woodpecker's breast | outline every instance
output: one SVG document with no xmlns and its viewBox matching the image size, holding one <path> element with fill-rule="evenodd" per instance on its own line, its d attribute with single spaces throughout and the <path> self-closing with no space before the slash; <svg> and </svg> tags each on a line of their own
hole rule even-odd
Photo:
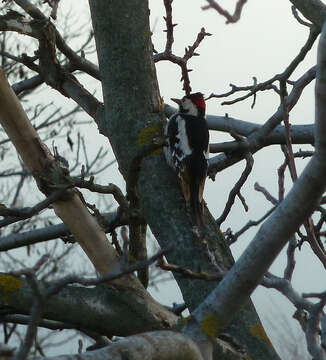
<svg viewBox="0 0 326 360">
<path fill-rule="evenodd" d="M 168 164 L 177 170 L 181 168 L 185 159 L 191 155 L 195 154 L 206 159 L 208 158 L 208 145 L 209 137 L 207 125 L 205 119 L 190 115 L 184 114 L 175 114 L 170 119 L 166 130 L 166 134 L 168 137 L 169 144 L 168 149 L 165 150 L 165 154 Z"/>
</svg>

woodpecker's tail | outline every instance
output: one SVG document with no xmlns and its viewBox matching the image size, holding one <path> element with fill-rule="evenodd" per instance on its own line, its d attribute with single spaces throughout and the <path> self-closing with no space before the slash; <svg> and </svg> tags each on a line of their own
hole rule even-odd
<svg viewBox="0 0 326 360">
<path fill-rule="evenodd" d="M 192 220 L 196 225 L 201 226 L 203 225 L 203 208 L 201 200 L 202 200 L 202 190 L 203 184 L 197 182 L 193 182 L 195 183 L 190 184 L 190 209 Z"/>
</svg>

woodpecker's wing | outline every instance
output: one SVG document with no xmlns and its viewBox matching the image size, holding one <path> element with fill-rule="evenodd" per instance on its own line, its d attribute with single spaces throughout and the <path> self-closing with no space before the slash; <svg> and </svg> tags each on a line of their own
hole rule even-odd
<svg viewBox="0 0 326 360">
<path fill-rule="evenodd" d="M 167 162 L 169 166 L 171 166 L 175 171 L 175 166 L 173 160 L 173 156 L 172 154 L 174 146 L 170 145 L 173 143 L 174 144 L 175 135 L 177 132 L 177 127 L 176 120 L 174 119 L 177 114 L 175 114 L 170 118 L 165 127 L 164 132 L 165 136 L 167 136 L 167 146 L 163 146 L 163 152 L 165 156 Z"/>
<path fill-rule="evenodd" d="M 205 119 L 185 114 L 182 116 L 186 122 L 186 136 L 188 140 L 189 146 L 193 152 L 197 152 L 203 154 L 205 158 L 208 158 L 209 146 L 209 133 L 207 124 Z"/>
<path fill-rule="evenodd" d="M 168 123 L 167 129 L 168 143 L 169 141 L 167 161 L 177 172 L 178 176 L 181 169 L 183 161 L 185 157 L 191 154 L 192 150 L 190 146 L 186 128 L 186 120 L 183 115 L 175 114 L 170 119 Z"/>
</svg>

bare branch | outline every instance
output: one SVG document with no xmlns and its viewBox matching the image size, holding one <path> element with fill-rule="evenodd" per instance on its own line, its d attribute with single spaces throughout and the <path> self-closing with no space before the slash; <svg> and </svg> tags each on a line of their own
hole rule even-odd
<svg viewBox="0 0 326 360">
<path fill-rule="evenodd" d="M 325 349 L 321 346 L 319 338 L 320 330 L 320 321 L 322 317 L 322 313 L 326 302 L 326 297 L 324 296 L 319 303 L 315 304 L 314 305 L 310 313 L 310 316 L 307 321 L 306 336 L 307 345 L 309 352 L 313 357 L 313 359 L 320 360 L 326 360 L 326 353 Z"/>
<path fill-rule="evenodd" d="M 40 85 L 44 82 L 40 75 L 36 75 L 28 79 L 26 79 L 12 85 L 12 87 L 17 96 L 18 95 L 21 93 L 21 92 L 34 89 L 38 86 Z"/>
<path fill-rule="evenodd" d="M 284 275 L 283 276 L 285 280 L 291 281 L 295 266 L 296 262 L 295 261 L 294 253 L 295 255 L 295 250 L 297 247 L 297 242 L 295 238 L 295 236 L 293 236 L 289 241 L 289 242 L 287 250 L 287 265 L 284 271 Z"/>
<path fill-rule="evenodd" d="M 248 140 L 250 152 L 253 154 L 264 146 L 264 142 L 266 138 L 275 128 L 282 121 L 284 116 L 282 107 L 280 107 L 267 121 L 264 125 L 258 128 L 248 136 L 247 140 Z M 290 111 L 295 105 L 299 99 L 303 90 L 316 76 L 316 67 L 314 67 L 309 70 L 295 82 L 293 87 L 287 99 L 287 106 Z M 209 175 L 213 180 L 217 172 L 222 170 L 236 163 L 244 158 L 243 154 L 235 152 L 228 156 L 222 154 L 209 159 Z"/>
<path fill-rule="evenodd" d="M 283 80 L 280 85 L 281 91 L 281 104 L 283 107 L 284 117 L 284 121 L 286 132 L 287 143 L 286 146 L 281 146 L 286 160 L 284 166 L 288 166 L 293 183 L 297 180 L 297 172 L 293 153 L 292 142 L 290 131 L 289 115 L 286 104 L 287 102 L 286 84 Z M 313 221 L 310 216 L 304 223 L 305 231 L 306 229 L 308 241 L 312 249 L 325 268 L 326 268 L 326 253 L 323 245 L 321 241 L 318 242 L 315 234 Z M 279 171 L 280 178 L 279 182 L 280 188 L 280 197 L 279 201 L 283 200 L 284 192 L 284 171 L 282 172 Z"/>
<path fill-rule="evenodd" d="M 49 5 L 52 9 L 50 17 L 51 16 L 55 21 L 57 17 L 58 4 L 59 5 L 60 0 L 45 0 L 43 1 L 49 4 Z"/>
<path fill-rule="evenodd" d="M 93 353 L 87 352 L 81 354 L 69 355 L 62 355 L 59 357 L 53 357 L 52 360 L 68 360 L 68 356 L 70 360 L 86 360 L 96 356 L 98 360 L 114 358 L 121 359 L 132 356 L 136 359 L 143 359 L 148 358 L 148 354 L 152 354 L 151 359 L 170 360 L 176 358 L 184 358 L 188 360 L 202 360 L 204 359 L 196 343 L 188 337 L 177 332 L 165 330 L 166 331 L 161 331 L 145 332 L 140 335 L 129 336 L 120 341 L 115 342 L 109 346 L 100 349 Z M 50 359 L 46 357 L 43 359 L 47 360 Z"/>
<path fill-rule="evenodd" d="M 292 13 L 294 17 L 300 24 L 308 27 L 312 27 L 313 25 L 313 24 L 306 21 L 300 18 L 300 16 L 295 6 L 292 5 L 291 8 Z"/>
<path fill-rule="evenodd" d="M 203 6 L 202 9 L 205 10 L 212 9 L 210 8 L 215 9 L 218 13 L 226 18 L 226 24 L 233 23 L 237 22 L 240 19 L 241 13 L 245 4 L 248 0 L 238 0 L 233 15 L 232 15 L 226 10 L 221 7 L 216 1 L 212 0 L 205 0 L 207 1 L 209 5 Z"/>
<path fill-rule="evenodd" d="M 84 180 L 83 178 L 77 177 L 69 177 L 67 178 L 69 182 L 71 182 L 72 186 L 83 188 L 90 190 L 90 191 L 99 193 L 104 194 L 112 194 L 113 196 L 120 206 L 122 210 L 128 210 L 129 206 L 127 200 L 123 194 L 120 188 L 114 184 L 111 183 L 107 185 L 102 185 L 94 183 L 94 178 L 92 175 L 89 180 Z"/>
<path fill-rule="evenodd" d="M 274 211 L 276 207 L 275 206 L 272 208 L 265 214 L 259 219 L 254 221 L 255 220 L 250 220 L 246 225 L 237 232 L 235 234 L 229 233 L 226 234 L 226 238 L 228 241 L 230 246 L 231 245 L 238 240 L 238 238 L 249 229 L 254 226 L 256 226 L 263 222 L 266 218 L 267 219 L 270 214 Z"/>
<path fill-rule="evenodd" d="M 246 166 L 240 178 L 230 192 L 227 203 L 221 215 L 216 221 L 219 227 L 224 222 L 230 211 L 236 197 L 240 191 L 241 188 L 247 179 L 249 175 L 251 172 L 253 165 L 253 158 L 252 156 L 249 152 L 246 156 Z"/>
<path fill-rule="evenodd" d="M 109 282 L 120 278 L 135 271 L 142 269 L 146 267 L 159 259 L 169 251 L 171 251 L 173 247 L 172 246 L 169 248 L 161 250 L 147 260 L 129 266 L 125 269 L 123 271 L 119 271 L 115 273 L 111 273 L 95 278 L 91 279 L 87 279 L 74 275 L 68 275 L 62 279 L 57 280 L 53 282 L 47 289 L 45 293 L 46 296 L 52 296 L 56 294 L 62 290 L 66 286 L 70 284 L 77 284 L 85 286 L 94 286 L 99 284 Z"/>
<path fill-rule="evenodd" d="M 16 3 L 29 13 L 33 18 L 44 22 L 44 27 L 35 26 L 35 22 L 31 22 L 28 28 L 28 35 L 39 38 L 40 46 L 39 52 L 40 56 L 40 65 L 38 66 L 33 62 L 39 57 L 31 58 L 26 55 L 19 57 L 14 57 L 9 54 L 5 54 L 14 60 L 22 63 L 31 69 L 41 74 L 41 78 L 35 78 L 33 83 L 21 84 L 29 87 L 38 85 L 42 80 L 65 95 L 71 98 L 78 104 L 92 117 L 99 122 L 98 114 L 102 105 L 99 101 L 78 82 L 77 79 L 70 74 L 71 71 L 80 70 L 84 71 L 94 77 L 100 79 L 98 68 L 89 62 L 84 58 L 77 55 L 64 41 L 56 29 L 41 12 L 39 9 L 26 0 L 17 0 Z M 65 67 L 61 67 L 55 55 L 56 50 L 55 45 L 70 59 L 70 64 Z M 7 21 L 0 22 L 0 30 L 12 30 L 8 24 L 9 20 L 5 19 Z M 23 22 L 23 29 L 27 25 Z M 12 29 L 16 32 L 20 29 Z M 22 20 L 18 19 L 18 23 Z"/>
<path fill-rule="evenodd" d="M 74 242 L 76 241 L 65 224 L 59 224 L 58 225 L 46 226 L 48 227 L 33 230 L 25 232 L 15 233 L 0 238 L 0 251 L 5 251 L 46 241 L 54 239 L 61 238 L 65 241 Z M 111 232 L 116 227 L 128 224 L 130 221 L 129 215 L 123 212 L 118 211 L 116 212 L 102 214 L 101 218 L 102 222 L 102 226 L 105 226 L 105 232 Z"/>
<path fill-rule="evenodd" d="M 258 182 L 255 182 L 254 187 L 255 190 L 262 193 L 268 201 L 272 203 L 272 204 L 276 206 L 279 203 L 276 198 L 271 195 L 268 191 L 267 189 L 260 185 L 259 184 Z"/>
<path fill-rule="evenodd" d="M 36 26 L 31 22 L 25 20 L 23 15 L 15 11 L 9 11 L 6 15 L 2 16 L 0 16 L 0 30 L 3 31 L 12 31 L 16 32 L 20 34 L 27 35 L 34 38 L 38 38 L 38 31 Z"/>
<path fill-rule="evenodd" d="M 190 269 L 171 264 L 167 264 L 162 258 L 158 261 L 157 266 L 163 270 L 170 271 L 181 274 L 184 277 L 192 279 L 211 281 L 219 281 L 222 279 L 226 272 L 221 270 L 220 272 L 213 274 L 207 273 L 202 271 L 198 272 L 195 272 Z"/>
<path fill-rule="evenodd" d="M 312 47 L 320 32 L 317 27 L 314 26 L 310 28 L 309 36 L 306 42 L 297 55 L 283 72 L 274 76 L 270 79 L 261 83 L 250 86 L 242 87 L 238 87 L 230 83 L 231 90 L 224 94 L 219 95 L 211 94 L 208 99 L 212 98 L 216 98 L 227 97 L 239 91 L 249 91 L 249 93 L 233 100 L 223 102 L 221 105 L 231 105 L 244 100 L 254 95 L 259 91 L 269 90 L 272 89 L 279 93 L 279 90 L 272 84 L 277 81 L 286 82 L 300 63 L 303 61 L 306 55 Z"/>
<path fill-rule="evenodd" d="M 173 28 L 178 24 L 173 24 L 172 19 L 172 4 L 173 0 L 164 0 L 164 4 L 166 12 L 166 17 L 164 17 L 164 19 L 166 23 L 167 29 L 163 31 L 166 32 L 167 36 L 165 49 L 164 53 L 172 53 L 172 46 L 174 41 L 173 32 Z"/>
<path fill-rule="evenodd" d="M 93 64 L 89 61 L 82 57 L 78 55 L 69 47 L 60 34 L 55 28 L 54 31 L 54 36 L 56 44 L 59 50 L 68 58 L 75 68 L 84 71 L 95 78 L 99 80 L 100 78 L 99 71 L 98 67 Z M 34 5 L 30 1 L 26 0 L 15 0 L 15 3 L 22 8 L 34 19 L 48 23 L 48 18 Z"/>
<path fill-rule="evenodd" d="M 324 2 L 320 0 L 312 0 L 307 2 L 306 0 L 290 0 L 290 1 L 302 14 L 305 18 L 313 23 L 320 28 L 322 28 L 325 18 L 326 11 Z"/>
<path fill-rule="evenodd" d="M 183 88 L 186 94 L 190 94 L 191 90 L 189 75 L 188 73 L 193 70 L 188 69 L 187 66 L 188 61 L 194 56 L 200 55 L 195 52 L 195 51 L 206 36 L 211 36 L 212 34 L 206 32 L 204 27 L 199 32 L 195 41 L 192 45 L 185 49 L 185 53 L 183 57 L 176 56 L 172 53 L 173 35 L 173 27 L 177 25 L 172 23 L 172 15 L 171 0 L 167 0 L 165 3 L 166 7 L 167 17 L 165 18 L 167 27 L 167 41 L 165 51 L 154 55 L 154 62 L 163 61 L 163 60 L 172 62 L 180 66 L 182 74 L 181 81 L 183 81 Z"/>
<path fill-rule="evenodd" d="M 8 225 L 31 217 L 37 214 L 41 211 L 48 207 L 54 202 L 62 198 L 68 187 L 56 191 L 51 194 L 44 200 L 30 208 L 24 208 L 20 209 L 14 208 L 8 208 L 4 206 L 0 207 L 0 216 L 6 216 L 8 217 L 0 221 L 0 228 Z"/>
</svg>

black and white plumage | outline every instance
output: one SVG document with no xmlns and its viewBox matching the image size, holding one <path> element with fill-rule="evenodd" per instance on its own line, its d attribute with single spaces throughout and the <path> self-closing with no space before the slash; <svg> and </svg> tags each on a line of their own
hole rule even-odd
<svg viewBox="0 0 326 360">
<path fill-rule="evenodd" d="M 168 163 L 176 172 L 180 180 L 182 191 L 191 214 L 193 222 L 200 226 L 203 222 L 203 193 L 207 172 L 207 162 L 209 155 L 209 133 L 205 117 L 205 112 L 206 106 L 202 93 L 193 93 L 180 99 L 171 99 L 179 105 L 179 112 L 171 116 L 166 128 L 166 134 L 168 138 L 168 145 L 164 149 L 165 156 Z"/>
</svg>

